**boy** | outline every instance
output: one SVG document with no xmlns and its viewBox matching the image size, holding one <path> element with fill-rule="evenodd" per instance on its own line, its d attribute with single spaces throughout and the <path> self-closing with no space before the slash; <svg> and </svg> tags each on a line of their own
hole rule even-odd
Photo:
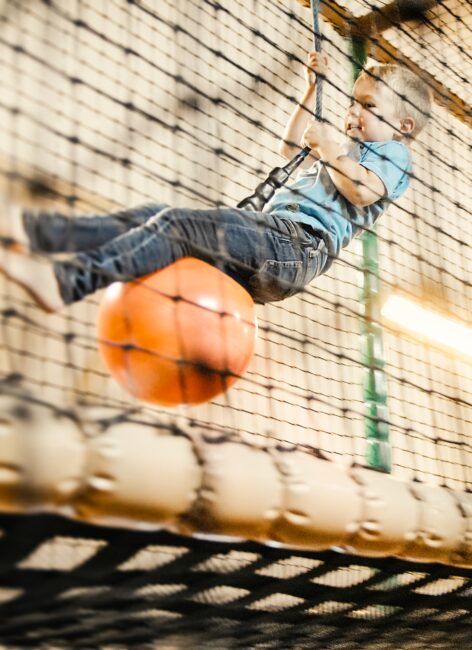
<svg viewBox="0 0 472 650">
<path fill-rule="evenodd" d="M 10 246 L 0 257 L 0 270 L 27 290 L 45 311 L 52 312 L 118 280 L 133 280 L 164 267 L 183 256 L 194 256 L 215 265 L 242 284 L 259 304 L 280 300 L 300 291 L 318 275 L 325 272 L 340 252 L 359 231 L 370 227 L 387 206 L 407 189 L 411 172 L 411 158 L 404 139 L 416 137 L 426 122 L 432 104 L 428 88 L 408 70 L 395 66 L 374 66 L 361 74 L 354 86 L 344 125 L 350 144 L 348 149 L 337 144 L 332 127 L 309 118 L 315 99 L 316 75 L 326 75 L 328 64 L 325 56 L 311 51 L 305 73 L 306 88 L 285 129 L 280 153 L 290 159 L 303 145 L 312 150 L 297 181 L 277 191 L 262 213 L 233 208 L 193 210 L 154 204 L 106 216 L 69 219 L 60 214 L 32 213 L 4 216 L 0 228 L 1 235 L 37 253 L 73 252 L 70 258 L 48 264 L 20 252 L 18 246 Z"/>
</svg>

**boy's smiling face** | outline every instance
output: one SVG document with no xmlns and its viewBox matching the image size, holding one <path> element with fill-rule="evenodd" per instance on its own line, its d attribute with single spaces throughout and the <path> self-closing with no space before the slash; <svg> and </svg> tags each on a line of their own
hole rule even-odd
<svg viewBox="0 0 472 650">
<path fill-rule="evenodd" d="M 405 131 L 404 120 L 400 119 L 395 111 L 393 92 L 384 84 L 364 74 L 359 76 L 352 90 L 351 102 L 345 120 L 345 133 L 350 137 L 369 142 L 396 140 L 401 140 L 401 132 L 408 132 L 410 128 Z"/>
</svg>

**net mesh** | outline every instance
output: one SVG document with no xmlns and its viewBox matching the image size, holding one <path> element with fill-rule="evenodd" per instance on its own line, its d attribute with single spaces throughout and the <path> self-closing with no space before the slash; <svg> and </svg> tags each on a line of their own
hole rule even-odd
<svg viewBox="0 0 472 650">
<path fill-rule="evenodd" d="M 0 575 L 0 639 L 10 647 L 105 648 L 142 647 L 182 648 L 209 645 L 220 648 L 295 648 L 366 649 L 427 648 L 445 649 L 468 643 L 472 623 L 470 611 L 471 585 L 470 571 L 436 565 L 350 556 L 334 552 L 310 553 L 252 543 L 181 537 L 167 532 L 144 532 L 88 526 L 47 514 L 24 517 L 5 515 L 0 516 L 2 571 Z"/>
<path fill-rule="evenodd" d="M 1 45 L 4 92 L 1 102 L 3 132 L 1 160 L 6 195 L 42 207 L 95 214 L 156 199 L 177 206 L 211 207 L 235 204 L 273 164 L 278 140 L 300 90 L 300 71 L 312 38 L 308 13 L 301 6 L 270 2 L 225 4 L 182 2 L 156 8 L 143 2 L 92 4 L 83 0 L 71 4 L 10 2 L 3 5 Z M 4 378 L 20 379 L 24 387 L 49 403 L 78 407 L 96 405 L 134 410 L 163 424 L 235 428 L 257 445 L 259 438 L 310 445 L 332 454 L 339 462 L 364 462 L 364 398 L 362 385 L 365 368 L 358 343 L 363 313 L 359 287 L 362 279 L 361 244 L 356 239 L 331 269 L 297 297 L 258 309 L 259 335 L 255 358 L 242 380 L 229 393 L 205 406 L 174 413 L 134 401 L 110 379 L 96 352 L 95 325 L 98 296 L 45 320 L 15 288 L 3 283 L 1 368 Z M 470 148 L 470 128 L 437 105 L 430 125 L 413 144 L 415 167 L 410 190 L 378 225 L 383 294 L 400 292 L 465 324 L 469 322 L 470 221 L 466 218 L 471 189 L 469 167 L 465 164 Z M 470 364 L 463 355 L 410 336 L 384 322 L 385 372 L 389 395 L 389 425 L 392 437 L 394 474 L 467 490 L 470 480 Z M 413 31 L 422 48 L 413 50 L 407 26 L 393 25 L 387 35 L 434 78 L 443 59 L 436 42 L 446 20 L 450 33 L 470 34 L 470 27 L 464 2 L 443 2 Z M 331 75 L 324 87 L 325 118 L 339 129 L 350 94 L 351 60 L 348 43 L 325 21 L 323 47 L 331 59 Z M 449 59 L 440 78 L 445 93 L 456 89 L 457 66 Z M 461 60 L 466 71 L 471 59 L 464 50 Z"/>
</svg>

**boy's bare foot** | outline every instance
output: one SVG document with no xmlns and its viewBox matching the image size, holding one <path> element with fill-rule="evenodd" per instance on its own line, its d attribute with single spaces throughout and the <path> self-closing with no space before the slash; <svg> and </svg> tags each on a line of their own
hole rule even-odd
<svg viewBox="0 0 472 650">
<path fill-rule="evenodd" d="M 29 239 L 24 227 L 23 218 L 23 208 L 20 206 L 4 200 L 0 202 L 0 236 L 2 244 L 5 247 L 18 252 L 27 252 L 29 249 Z"/>
<path fill-rule="evenodd" d="M 16 252 L 10 248 L 6 250 L 0 251 L 0 272 L 20 286 L 28 293 L 41 309 L 49 313 L 55 312 L 65 305 L 60 294 L 57 279 L 52 265 L 40 259 Z"/>
</svg>

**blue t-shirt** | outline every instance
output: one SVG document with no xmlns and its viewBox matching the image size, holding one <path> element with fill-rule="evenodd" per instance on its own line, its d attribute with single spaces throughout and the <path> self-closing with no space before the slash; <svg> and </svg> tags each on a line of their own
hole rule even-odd
<svg viewBox="0 0 472 650">
<path fill-rule="evenodd" d="M 320 233 L 324 240 L 331 260 L 339 255 L 340 250 L 348 244 L 359 231 L 371 227 L 381 213 L 408 188 L 411 171 L 411 156 L 407 146 L 397 141 L 381 141 L 350 145 L 345 154 L 376 174 L 385 185 L 385 195 L 373 204 L 363 207 L 354 206 L 339 192 L 330 177 L 325 165 L 319 161 L 309 168 L 300 172 L 298 179 L 291 184 L 277 191 L 264 210 L 295 221 L 307 224 Z"/>
</svg>

